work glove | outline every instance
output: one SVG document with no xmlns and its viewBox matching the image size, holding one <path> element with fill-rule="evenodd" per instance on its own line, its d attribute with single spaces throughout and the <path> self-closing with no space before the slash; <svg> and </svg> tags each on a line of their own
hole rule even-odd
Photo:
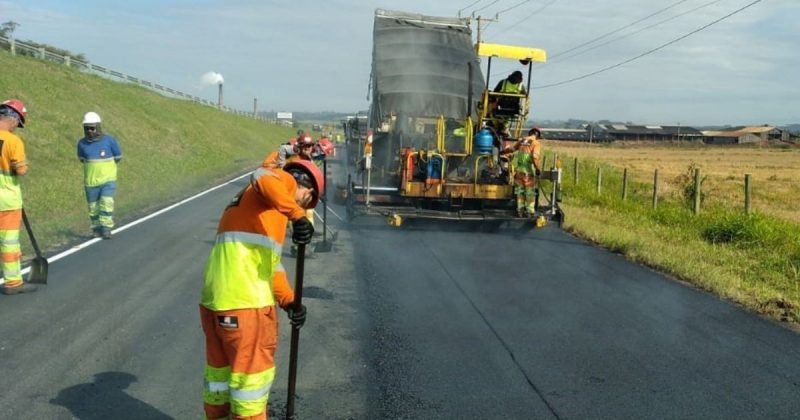
<svg viewBox="0 0 800 420">
<path fill-rule="evenodd" d="M 307 311 L 305 305 L 301 304 L 298 309 L 293 303 L 287 310 L 288 315 L 290 322 L 293 327 L 300 328 L 304 325 L 306 318 Z"/>
<path fill-rule="evenodd" d="M 295 244 L 309 244 L 311 241 L 314 232 L 314 228 L 310 221 L 304 216 L 297 220 L 293 222 L 292 227 L 292 239 Z"/>
</svg>

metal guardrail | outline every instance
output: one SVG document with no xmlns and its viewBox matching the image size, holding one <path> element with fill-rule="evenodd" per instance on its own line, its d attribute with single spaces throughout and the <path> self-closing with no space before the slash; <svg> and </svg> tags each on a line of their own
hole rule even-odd
<svg viewBox="0 0 800 420">
<path fill-rule="evenodd" d="M 10 51 L 12 55 L 16 55 L 18 49 L 28 52 L 33 57 L 58 63 L 66 66 L 88 71 L 127 83 L 132 83 L 159 92 L 215 108 L 237 115 L 244 116 L 267 122 L 275 123 L 275 120 L 256 115 L 252 112 L 247 112 L 224 106 L 220 107 L 217 103 L 174 89 L 113 70 L 91 63 L 78 60 L 73 57 L 61 55 L 41 47 L 35 46 L 6 37 L 0 35 L 0 45 L 4 45 Z"/>
</svg>

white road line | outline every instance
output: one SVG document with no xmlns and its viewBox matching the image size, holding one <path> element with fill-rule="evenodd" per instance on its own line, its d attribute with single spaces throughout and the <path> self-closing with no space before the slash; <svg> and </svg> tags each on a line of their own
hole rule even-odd
<svg viewBox="0 0 800 420">
<path fill-rule="evenodd" d="M 113 230 L 112 235 L 121 232 L 171 210 L 179 206 L 194 200 L 213 191 L 226 186 L 250 175 L 252 173 L 247 173 L 204 191 L 146 216 Z M 103 241 L 103 238 L 94 238 L 77 245 L 65 251 L 50 257 L 46 259 L 50 263 L 61 259 L 79 251 L 97 242 Z M 21 270 L 23 275 L 27 274 L 30 270 L 30 266 Z M 4 284 L 4 278 L 0 278 L 0 284 Z"/>
</svg>

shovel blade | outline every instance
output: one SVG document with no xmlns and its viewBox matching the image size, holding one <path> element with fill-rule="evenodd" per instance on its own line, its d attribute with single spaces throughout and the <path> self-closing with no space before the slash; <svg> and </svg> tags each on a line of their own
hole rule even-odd
<svg viewBox="0 0 800 420">
<path fill-rule="evenodd" d="M 34 284 L 47 284 L 48 270 L 48 261 L 43 257 L 36 257 L 31 261 L 30 271 L 29 275 L 28 282 Z"/>
</svg>

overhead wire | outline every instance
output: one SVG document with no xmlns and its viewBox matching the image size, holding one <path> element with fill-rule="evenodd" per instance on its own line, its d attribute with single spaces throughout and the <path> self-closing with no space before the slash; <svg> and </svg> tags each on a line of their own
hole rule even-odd
<svg viewBox="0 0 800 420">
<path fill-rule="evenodd" d="M 466 9 L 471 7 L 483 0 L 476 0 L 468 5 L 463 7 L 457 11 L 457 13 L 460 17 L 461 12 Z"/>
<path fill-rule="evenodd" d="M 550 0 L 550 1 L 532 12 L 528 15 L 510 26 L 495 34 L 496 35 L 502 34 L 515 27 L 521 23 L 529 19 L 533 16 L 539 13 L 545 9 L 558 1 L 559 0 Z"/>
<path fill-rule="evenodd" d="M 503 13 L 507 12 L 516 8 L 522 5 L 531 1 L 532 0 L 524 0 L 512 6 L 502 10 L 496 13 L 496 16 L 498 16 Z"/>
<path fill-rule="evenodd" d="M 540 68 L 554 64 L 558 64 L 564 61 L 601 47 L 609 44 L 629 37 L 662 24 L 709 6 L 724 0 L 713 0 L 689 10 L 660 21 L 635 31 L 612 39 L 600 44 L 595 45 L 583 50 L 559 59 L 554 63 L 549 61 L 543 64 Z"/>
<path fill-rule="evenodd" d="M 501 0 L 495 0 L 490 3 L 480 8 L 476 9 L 471 12 L 471 14 L 473 14 L 477 12 L 485 9 L 499 2 Z"/>
<path fill-rule="evenodd" d="M 715 24 L 732 16 L 762 1 L 763 0 L 756 0 L 740 8 L 699 28 L 661 45 L 636 56 L 610 66 L 576 77 L 555 83 L 536 86 L 533 88 L 541 89 L 558 86 L 566 84 L 593 76 L 624 65 L 638 59 L 676 43 Z"/>
<path fill-rule="evenodd" d="M 621 31 L 637 24 L 641 22 L 679 5 L 689 0 L 680 0 L 674 3 L 651 14 L 637 20 L 631 23 L 606 33 L 569 49 L 558 53 L 553 54 L 548 58 L 553 59 L 559 56 L 575 50 Z"/>
</svg>

